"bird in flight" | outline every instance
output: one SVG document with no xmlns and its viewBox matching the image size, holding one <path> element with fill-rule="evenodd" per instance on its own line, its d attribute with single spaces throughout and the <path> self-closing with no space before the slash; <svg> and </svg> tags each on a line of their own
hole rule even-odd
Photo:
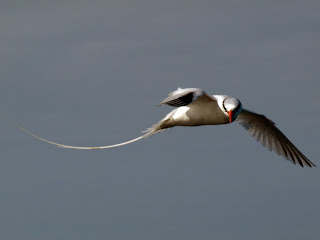
<svg viewBox="0 0 320 240">
<path fill-rule="evenodd" d="M 117 144 L 104 146 L 92 147 L 83 147 L 67 145 L 50 141 L 38 136 L 27 130 L 19 126 L 21 130 L 40 140 L 57 146 L 62 148 L 90 150 L 91 149 L 104 149 L 118 147 L 146 138 L 170 128 L 177 126 L 191 126 L 212 125 L 229 124 L 235 121 L 241 125 L 258 141 L 264 146 L 280 155 L 294 164 L 298 163 L 303 167 L 304 165 L 315 168 L 315 164 L 310 161 L 305 155 L 301 153 L 285 135 L 276 127 L 274 122 L 264 116 L 242 108 L 242 104 L 238 99 L 224 95 L 210 95 L 201 89 L 195 88 L 179 88 L 168 95 L 159 105 L 167 105 L 177 107 L 169 113 L 161 120 L 156 124 L 144 131 L 144 135 L 128 141 Z"/>
</svg>

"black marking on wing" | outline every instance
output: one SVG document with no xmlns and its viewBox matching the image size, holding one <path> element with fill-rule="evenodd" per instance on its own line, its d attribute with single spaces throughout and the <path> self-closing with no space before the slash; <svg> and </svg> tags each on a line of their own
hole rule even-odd
<svg viewBox="0 0 320 240">
<path fill-rule="evenodd" d="M 179 97 L 181 98 L 174 99 L 165 103 L 168 105 L 173 106 L 184 106 L 189 104 L 193 101 L 194 95 L 194 93 L 192 92 L 186 95 Z"/>
<path fill-rule="evenodd" d="M 186 91 L 182 91 L 181 93 L 177 93 L 173 92 L 174 93 L 169 94 L 169 96 L 162 101 L 159 105 L 169 105 L 175 107 L 185 106 L 196 100 L 198 97 L 203 95 L 204 93 L 204 91 L 199 89 L 193 89 L 189 91 L 186 88 Z"/>
</svg>

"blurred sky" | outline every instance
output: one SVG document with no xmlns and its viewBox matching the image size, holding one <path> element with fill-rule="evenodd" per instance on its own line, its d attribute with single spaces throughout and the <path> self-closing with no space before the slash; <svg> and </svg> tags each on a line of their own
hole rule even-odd
<svg viewBox="0 0 320 240">
<path fill-rule="evenodd" d="M 262 147 L 238 124 L 189 128 L 178 127 L 125 147 L 99 151 L 87 151 L 60 149 L 37 140 L 15 128 L 3 117 L 9 115 L 27 129 L 45 138 L 70 145 L 108 145 L 135 138 L 144 130 L 162 118 L 172 108 L 156 106 L 161 100 L 178 87 L 199 87 L 212 94 L 226 94 L 239 98 L 245 108 L 264 114 L 277 123 L 279 127 L 308 158 L 318 166 L 320 101 L 319 93 L 320 31 L 320 2 L 304 0 L 296 1 L 228 1 L 222 0 L 204 1 L 101 1 L 25 1 L 13 0 L 0 2 L 0 115 L 0 192 L 0 238 L 14 240 L 60 239 L 77 240 L 94 239 L 180 240 L 203 239 L 320 239 L 320 181 L 319 168 L 300 168 Z"/>
</svg>

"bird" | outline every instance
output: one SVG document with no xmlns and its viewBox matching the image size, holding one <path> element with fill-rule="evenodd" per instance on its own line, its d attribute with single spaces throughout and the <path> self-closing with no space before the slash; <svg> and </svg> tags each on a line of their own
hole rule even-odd
<svg viewBox="0 0 320 240">
<path fill-rule="evenodd" d="M 299 150 L 293 144 L 276 126 L 274 122 L 263 115 L 248 110 L 244 108 L 239 100 L 233 97 L 225 95 L 210 95 L 203 90 L 198 88 L 179 88 L 171 93 L 157 105 L 167 105 L 175 108 L 156 124 L 141 133 L 145 133 L 138 137 L 128 141 L 112 145 L 93 147 L 84 147 L 61 144 L 42 138 L 27 130 L 18 125 L 18 127 L 25 132 L 38 139 L 61 148 L 89 150 L 98 149 L 104 149 L 118 147 L 135 142 L 176 126 L 187 126 L 191 127 L 205 125 L 214 125 L 229 124 L 237 122 L 248 131 L 250 135 L 256 139 L 263 146 L 274 152 L 293 163 L 302 166 L 316 167 L 316 165 L 312 162 Z"/>
</svg>

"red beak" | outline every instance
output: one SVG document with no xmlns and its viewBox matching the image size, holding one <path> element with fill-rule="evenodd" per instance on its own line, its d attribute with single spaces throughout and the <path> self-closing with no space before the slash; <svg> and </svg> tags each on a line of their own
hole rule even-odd
<svg viewBox="0 0 320 240">
<path fill-rule="evenodd" d="M 232 121 L 233 114 L 232 110 L 228 111 L 227 112 L 229 116 L 229 123 L 233 122 Z"/>
</svg>

